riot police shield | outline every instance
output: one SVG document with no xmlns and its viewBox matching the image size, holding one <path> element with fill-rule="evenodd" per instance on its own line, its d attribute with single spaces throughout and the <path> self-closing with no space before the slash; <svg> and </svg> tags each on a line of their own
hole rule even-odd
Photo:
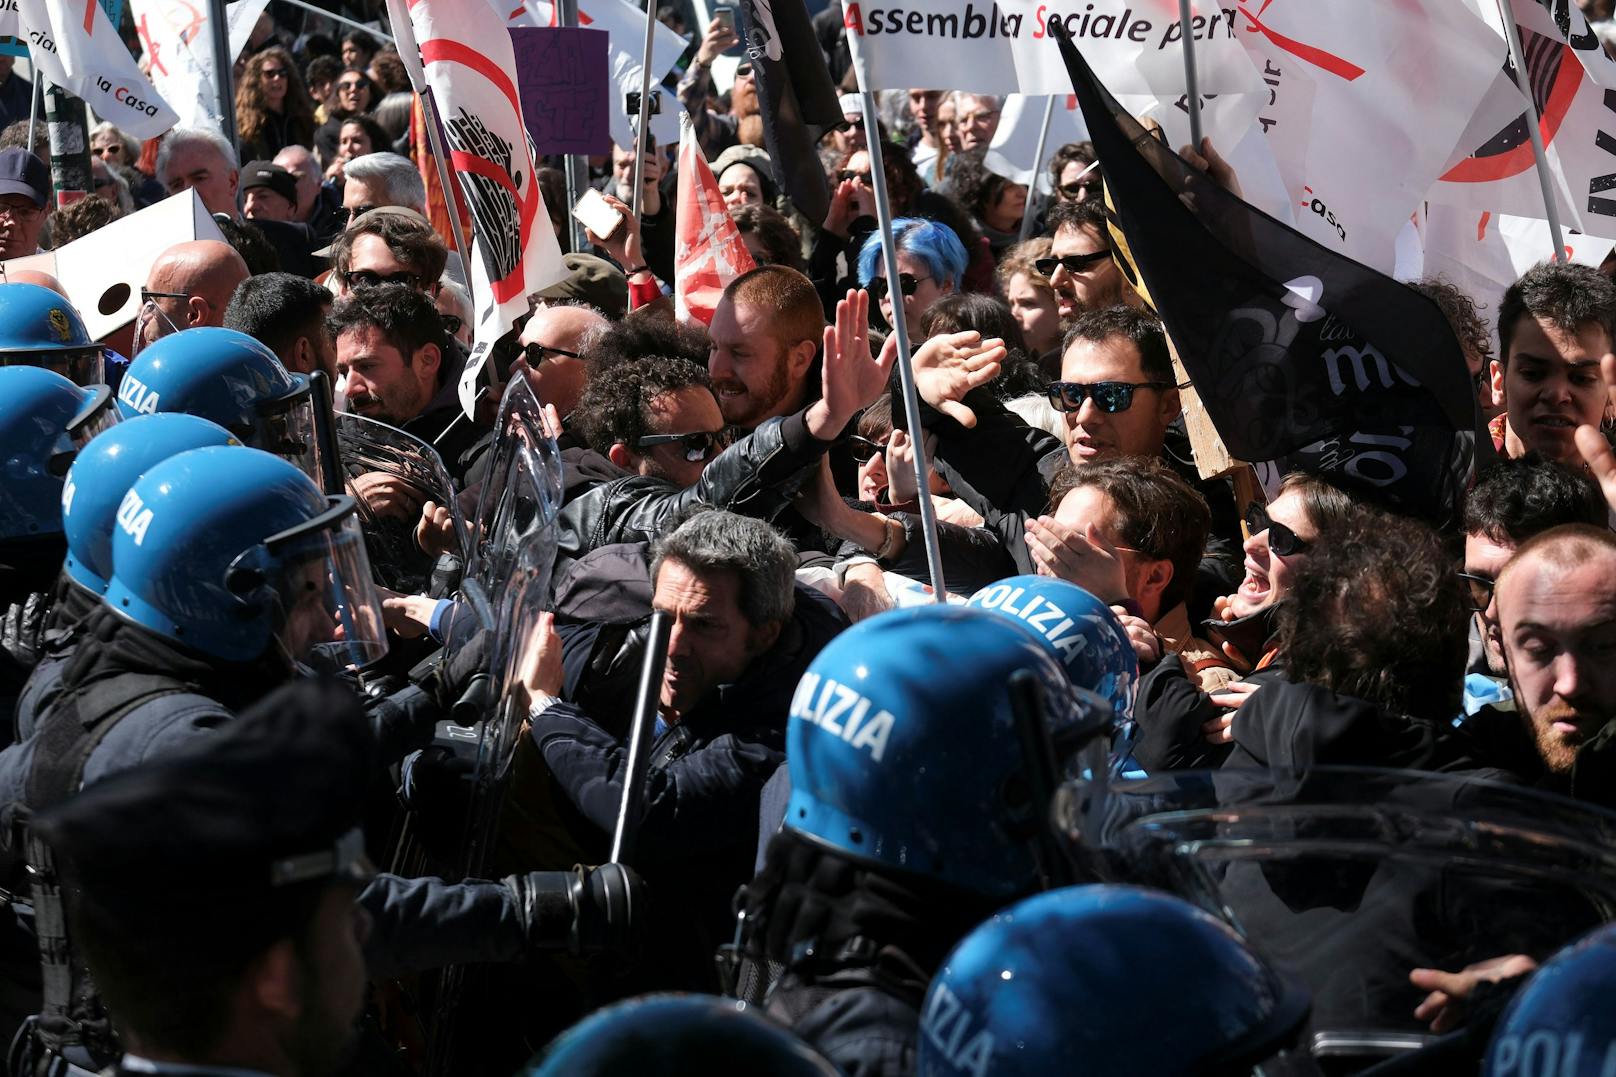
<svg viewBox="0 0 1616 1077">
<path fill-rule="evenodd" d="M 1454 972 L 1500 957 L 1523 954 L 1539 962 L 1595 926 L 1616 918 L 1616 814 L 1549 794 L 1458 774 L 1320 767 L 1308 772 L 1260 771 L 1181 772 L 1110 784 L 1100 805 L 1084 782 L 1068 782 L 1056 799 L 1056 822 L 1084 867 L 1110 878 L 1168 889 L 1229 920 L 1267 960 L 1308 987 L 1315 1005 L 1304 1043 L 1308 1057 L 1263 1072 L 1349 1072 L 1430 1041 L 1430 1028 L 1413 1014 L 1427 994 L 1408 979 L 1416 967 Z"/>
<path fill-rule="evenodd" d="M 355 500 L 377 584 L 407 594 L 427 591 L 435 558 L 421 550 L 414 538 L 424 502 L 431 501 L 447 509 L 462 550 L 469 545 L 468 527 L 457 502 L 453 484 L 436 450 L 422 440 L 395 427 L 355 414 L 342 413 L 335 416 L 342 471 L 347 491 Z"/>
</svg>

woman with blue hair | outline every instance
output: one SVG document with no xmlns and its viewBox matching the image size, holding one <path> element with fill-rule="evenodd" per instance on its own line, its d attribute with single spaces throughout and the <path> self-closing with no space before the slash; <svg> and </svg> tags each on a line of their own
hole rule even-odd
<svg viewBox="0 0 1616 1077">
<path fill-rule="evenodd" d="M 939 298 L 957 292 L 968 262 L 966 249 L 953 229 L 934 221 L 921 218 L 897 218 L 893 223 L 904 317 L 912 346 L 916 346 L 924 339 L 921 333 L 921 317 Z M 889 326 L 894 325 L 891 291 L 888 286 L 881 235 L 876 231 L 864 244 L 858 258 L 858 281 L 879 303 L 881 312 Z"/>
</svg>

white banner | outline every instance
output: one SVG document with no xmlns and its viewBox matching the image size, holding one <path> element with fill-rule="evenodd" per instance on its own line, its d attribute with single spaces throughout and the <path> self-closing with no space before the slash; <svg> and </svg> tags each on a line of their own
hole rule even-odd
<svg viewBox="0 0 1616 1077">
<path fill-rule="evenodd" d="M 187 0 L 130 0 L 131 11 L 147 62 L 148 75 L 160 95 L 178 114 L 182 125 L 223 131 L 219 96 L 215 88 L 209 7 L 194 5 Z M 269 0 L 235 0 L 227 6 L 227 27 L 232 58 L 239 56 Z"/>
<path fill-rule="evenodd" d="M 563 279 L 568 273 L 543 203 L 514 75 L 516 61 L 503 16 L 484 0 L 415 0 L 409 11 L 414 42 L 395 24 L 399 52 L 417 49 L 443 124 L 452 170 L 457 175 L 474 227 L 471 274 L 476 315 L 475 344 L 460 386 L 460 400 L 469 416 L 475 412 L 474 383 L 493 343 L 529 311 L 528 296 Z"/>
<path fill-rule="evenodd" d="M 1610 141 L 1616 114 L 1606 102 L 1606 90 L 1616 89 L 1616 63 L 1603 50 L 1577 6 L 1567 0 L 1545 0 L 1555 6 L 1553 15 L 1536 0 L 1512 0 L 1511 7 L 1519 29 L 1551 173 L 1551 184 L 1562 226 L 1593 235 L 1616 238 L 1616 198 L 1611 179 L 1616 173 L 1616 144 Z M 1427 194 L 1428 200 L 1480 213 L 1488 211 L 1540 218 L 1546 215 L 1533 152 L 1523 121 L 1523 101 L 1511 75 L 1501 71 L 1455 147 L 1446 169 Z M 1565 32 L 1556 23 L 1565 20 Z"/>
<path fill-rule="evenodd" d="M 1297 229 L 1330 248 L 1386 273 L 1394 268 L 1396 236 L 1444 169 L 1447 157 L 1503 63 L 1507 48 L 1498 33 L 1474 12 L 1449 0 L 1404 0 L 1394 4 L 1291 3 L 1241 6 L 1242 32 L 1237 36 L 1263 80 L 1262 106 L 1256 117 L 1283 180 L 1287 205 Z M 1259 207 L 1281 217 L 1277 206 Z"/>
<path fill-rule="evenodd" d="M 626 111 L 626 95 L 640 93 L 646 12 L 624 0 L 579 0 L 579 26 L 607 31 L 609 35 L 609 65 L 614 89 L 609 111 L 613 143 L 626 148 L 634 143 L 633 127 Z M 658 21 L 654 30 L 651 66 L 653 92 L 672 69 L 688 45 L 688 41 Z M 683 107 L 669 91 L 661 91 L 661 112 L 652 118 L 651 132 L 658 145 L 667 145 L 680 140 L 679 115 Z M 525 0 L 510 7 L 509 26 L 557 26 L 557 12 L 547 0 Z"/>
<path fill-rule="evenodd" d="M 175 125 L 179 119 L 143 75 L 100 5 L 93 0 L 70 7 L 59 0 L 17 0 L 19 17 L 32 62 L 43 76 L 81 98 L 96 115 L 139 139 L 157 137 Z"/>
<path fill-rule="evenodd" d="M 1015 182 L 1030 186 L 1036 180 L 1039 190 L 1047 194 L 1052 188 L 1046 164 L 1064 144 L 1088 140 L 1088 132 L 1074 94 L 1056 95 L 1042 161 L 1035 161 L 1048 96 L 1010 95 L 1002 103 L 1000 122 L 983 162 L 988 169 Z"/>
</svg>

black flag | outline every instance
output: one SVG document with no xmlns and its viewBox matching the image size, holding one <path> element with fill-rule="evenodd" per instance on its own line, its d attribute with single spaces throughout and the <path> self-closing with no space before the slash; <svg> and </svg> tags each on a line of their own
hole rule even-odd
<svg viewBox="0 0 1616 1077">
<path fill-rule="evenodd" d="M 755 71 L 766 142 L 778 184 L 809 221 L 822 223 L 829 209 L 830 192 L 827 177 L 817 154 L 817 142 L 826 132 L 844 122 L 838 96 L 803 0 L 744 0 L 739 6 L 746 50 Z"/>
<path fill-rule="evenodd" d="M 1439 526 L 1454 524 L 1474 471 L 1494 458 L 1460 346 L 1448 322 L 1432 302 L 1406 286 L 1323 246 L 1248 204 L 1191 167 L 1148 132 L 1109 95 L 1054 19 L 1050 29 L 1057 39 L 1098 157 L 1113 215 L 1113 246 L 1124 273 L 1158 312 L 1215 427 L 1233 456 L 1257 464 L 1266 478 L 1295 469 L 1313 470 L 1353 487 L 1377 490 L 1380 497 Z"/>
</svg>

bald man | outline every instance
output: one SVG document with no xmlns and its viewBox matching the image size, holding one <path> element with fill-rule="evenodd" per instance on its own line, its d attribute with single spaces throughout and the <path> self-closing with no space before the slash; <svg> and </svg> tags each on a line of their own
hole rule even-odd
<svg viewBox="0 0 1616 1077">
<path fill-rule="evenodd" d="M 16 269 L 6 273 L 4 279 L 6 283 L 22 283 L 33 284 L 47 288 L 66 298 L 67 294 L 60 280 L 51 274 L 39 270 L 27 269 Z"/>
<path fill-rule="evenodd" d="M 144 302 L 137 323 L 136 350 L 172 332 L 203 326 L 221 326 L 228 302 L 238 286 L 250 276 L 245 260 L 228 244 L 214 240 L 195 240 L 175 244 L 163 252 L 154 263 L 143 289 Z"/>
<path fill-rule="evenodd" d="M 1616 711 L 1616 565 L 1616 535 L 1606 528 L 1580 524 L 1559 526 L 1526 540 L 1498 576 L 1494 593 L 1502 651 L 1520 721 L 1538 756 L 1510 769 L 1523 773 L 1541 772 L 1543 786 L 1608 805 L 1616 804 L 1616 788 L 1611 788 L 1612 745 L 1607 743 Z"/>
<path fill-rule="evenodd" d="M 578 306 L 539 307 L 529 319 L 519 339 L 523 347 L 522 356 L 513 362 L 510 373 L 514 377 L 519 373 L 526 378 L 537 399 L 542 403 L 554 405 L 559 415 L 564 418 L 574 409 L 588 379 L 588 365 L 581 357 L 589 336 L 604 330 L 609 324 L 608 320 L 593 308 Z"/>
</svg>

